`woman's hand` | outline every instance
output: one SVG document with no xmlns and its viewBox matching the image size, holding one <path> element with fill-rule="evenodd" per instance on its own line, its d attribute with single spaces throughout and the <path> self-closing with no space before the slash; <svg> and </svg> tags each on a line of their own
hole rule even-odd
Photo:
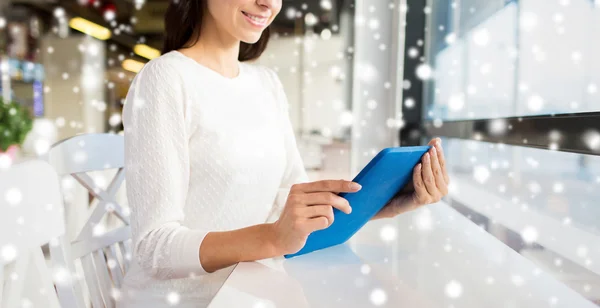
<svg viewBox="0 0 600 308">
<path fill-rule="evenodd" d="M 435 138 L 428 143 L 432 147 L 422 158 L 421 163 L 414 168 L 412 182 L 402 191 L 398 194 L 374 217 L 374 219 L 383 218 L 390 218 L 405 212 L 413 210 L 422 206 L 440 201 L 443 196 L 447 195 L 448 191 L 449 179 L 446 168 L 446 164 L 441 143 L 441 139 Z"/>
<path fill-rule="evenodd" d="M 333 208 L 337 208 L 348 215 L 351 211 L 350 203 L 345 199 L 337 195 L 337 193 L 346 192 L 351 193 L 359 191 L 362 188 L 358 184 L 350 181 L 340 180 L 326 180 L 320 181 L 293 185 L 287 199 L 286 204 L 280 217 L 273 225 L 275 238 L 274 243 L 276 249 L 280 255 L 290 254 L 298 252 L 304 246 L 308 236 L 315 231 L 324 229 L 328 227 L 332 224 L 334 219 Z"/>
</svg>

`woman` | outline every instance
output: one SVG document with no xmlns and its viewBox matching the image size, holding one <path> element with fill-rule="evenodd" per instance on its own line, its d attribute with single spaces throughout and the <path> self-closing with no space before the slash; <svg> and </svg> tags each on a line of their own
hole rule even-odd
<svg viewBox="0 0 600 308">
<path fill-rule="evenodd" d="M 238 262 L 263 259 L 298 252 L 311 232 L 328 227 L 332 223 L 334 207 L 348 214 L 352 210 L 347 201 L 335 194 L 339 192 L 356 192 L 361 188 L 353 182 L 340 180 L 309 182 L 297 149 L 282 85 L 273 70 L 245 63 L 258 58 L 267 45 L 270 24 L 281 9 L 281 0 L 171 0 L 166 16 L 166 39 L 162 56 L 149 62 L 133 80 L 122 117 L 125 129 L 127 191 L 130 208 L 133 239 L 132 265 L 126 276 L 119 302 L 119 307 L 158 307 L 172 304 L 194 307 L 206 306 L 230 272 L 224 269 Z M 375 217 L 391 217 L 407 210 L 439 200 L 447 191 L 448 182 L 439 140 L 433 140 L 434 147 L 414 173 L 415 191 L 397 197 Z"/>
</svg>

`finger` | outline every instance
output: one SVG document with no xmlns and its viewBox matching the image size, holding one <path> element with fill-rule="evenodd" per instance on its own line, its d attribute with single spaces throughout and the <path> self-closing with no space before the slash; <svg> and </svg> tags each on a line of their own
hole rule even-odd
<svg viewBox="0 0 600 308">
<path fill-rule="evenodd" d="M 347 214 L 351 213 L 352 210 L 348 200 L 337 195 L 333 193 L 327 192 L 319 192 L 317 193 L 309 193 L 304 195 L 305 201 L 304 199 L 304 204 L 309 206 L 324 205 L 328 205 L 333 207 Z"/>
<path fill-rule="evenodd" d="M 315 218 L 322 216 L 327 218 L 328 220 L 328 226 L 332 224 L 334 220 L 334 218 L 333 207 L 328 205 L 314 205 L 316 206 L 311 206 L 304 209 L 304 214 L 306 215 L 305 217 L 310 219 Z"/>
<path fill-rule="evenodd" d="M 436 188 L 434 177 L 431 166 L 431 156 L 430 152 L 427 152 L 424 156 L 423 158 L 422 175 L 425 186 L 429 195 L 433 198 L 437 196 L 438 192 L 437 187 Z"/>
<path fill-rule="evenodd" d="M 307 183 L 303 183 L 292 186 L 292 190 L 295 191 L 307 193 L 316 192 L 333 192 L 337 193 L 344 192 L 358 192 L 361 188 L 360 184 L 351 181 L 341 180 L 323 180 L 321 181 L 311 182 Z"/>
<path fill-rule="evenodd" d="M 437 141 L 434 146 L 436 149 L 437 153 L 437 157 L 442 171 L 443 177 L 447 186 L 449 183 L 449 177 L 447 171 L 446 163 L 443 151 L 441 139 L 437 138 Z"/>
<path fill-rule="evenodd" d="M 447 185 L 444 178 L 438 158 L 436 147 L 432 147 L 432 153 L 431 158 L 432 170 L 434 177 L 435 183 L 437 187 L 439 192 L 443 195 L 447 195 Z"/>
<path fill-rule="evenodd" d="M 422 172 L 422 164 L 420 163 L 414 168 L 413 173 L 413 180 L 415 191 L 416 201 L 420 204 L 425 204 L 429 201 L 428 198 L 428 193 L 425 187 L 425 185 L 423 181 Z"/>
<path fill-rule="evenodd" d="M 308 232 L 312 233 L 312 232 L 325 229 L 329 226 L 329 222 L 327 218 L 322 216 L 320 216 L 315 218 L 309 219 L 306 223 L 306 227 Z"/>
</svg>

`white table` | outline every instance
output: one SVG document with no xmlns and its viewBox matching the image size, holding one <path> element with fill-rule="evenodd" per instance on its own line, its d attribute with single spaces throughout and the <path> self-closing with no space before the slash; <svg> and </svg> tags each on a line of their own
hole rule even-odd
<svg viewBox="0 0 600 308">
<path fill-rule="evenodd" d="M 393 219 L 370 222 L 346 244 L 287 260 L 280 258 L 238 264 L 211 303 L 209 308 L 234 307 L 287 307 L 478 307 L 559 307 L 598 308 L 579 294 L 564 285 L 445 204 L 439 203 L 425 209 L 405 214 Z"/>
</svg>

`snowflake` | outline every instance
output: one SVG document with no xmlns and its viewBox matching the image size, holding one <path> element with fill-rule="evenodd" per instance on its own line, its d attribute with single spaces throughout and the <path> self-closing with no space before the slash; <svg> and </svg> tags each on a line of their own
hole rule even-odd
<svg viewBox="0 0 600 308">
<path fill-rule="evenodd" d="M 16 259 L 18 255 L 18 251 L 16 247 L 15 246 L 11 244 L 7 244 L 0 249 L 0 253 L 5 264 L 11 262 Z"/>
<path fill-rule="evenodd" d="M 111 291 L 111 296 L 115 301 L 119 301 L 122 297 L 122 293 L 119 289 L 115 288 L 112 288 Z"/>
<path fill-rule="evenodd" d="M 174 306 L 178 304 L 180 300 L 180 296 L 178 293 L 174 292 L 170 292 L 167 296 L 166 298 L 168 303 L 172 306 Z"/>
<path fill-rule="evenodd" d="M 584 291 L 586 292 L 590 292 L 592 288 L 591 285 L 587 284 L 586 283 L 583 287 Z"/>
<path fill-rule="evenodd" d="M 5 28 L 7 23 L 5 18 L 4 17 L 0 17 L 0 29 L 4 29 Z"/>
<path fill-rule="evenodd" d="M 418 230 L 431 230 L 431 229 L 433 225 L 433 219 L 431 213 L 431 211 L 427 209 L 423 209 L 423 210 L 413 217 L 414 223 L 416 226 Z"/>
<path fill-rule="evenodd" d="M 585 246 L 581 245 L 577 247 L 576 252 L 576 253 L 579 257 L 584 258 L 587 256 L 588 252 L 588 248 Z"/>
<path fill-rule="evenodd" d="M 331 10 L 333 6 L 331 0 L 321 0 L 320 2 L 320 6 L 322 9 L 327 11 Z"/>
<path fill-rule="evenodd" d="M 490 36 L 489 31 L 485 28 L 478 30 L 473 34 L 473 38 L 472 39 L 475 44 L 479 46 L 484 46 L 488 44 L 490 40 Z"/>
<path fill-rule="evenodd" d="M 119 125 L 120 124 L 122 119 L 121 118 L 121 114 L 119 113 L 113 113 L 109 119 L 109 124 L 114 127 Z"/>
<path fill-rule="evenodd" d="M 321 39 L 325 40 L 329 40 L 332 36 L 332 34 L 331 30 L 327 29 L 325 29 L 321 31 L 320 35 Z"/>
<path fill-rule="evenodd" d="M 306 25 L 310 27 L 315 26 L 319 21 L 317 17 L 313 14 L 311 13 L 307 13 L 305 16 L 304 20 Z"/>
<path fill-rule="evenodd" d="M 387 295 L 385 291 L 379 288 L 373 289 L 370 295 L 370 300 L 373 305 L 378 306 L 384 305 L 387 301 Z"/>
<path fill-rule="evenodd" d="M 575 52 L 572 52 L 571 57 L 572 58 L 573 62 L 578 63 L 581 61 L 582 57 L 582 56 L 581 52 L 577 51 L 573 51 Z"/>
<path fill-rule="evenodd" d="M 520 23 L 520 27 L 523 31 L 528 32 L 530 32 L 537 26 L 538 22 L 538 18 L 536 14 L 531 12 L 524 12 L 521 14 Z"/>
<path fill-rule="evenodd" d="M 462 110 L 465 104 L 465 98 L 463 93 L 458 93 L 451 95 L 448 100 L 448 105 L 451 111 L 458 111 Z"/>
<path fill-rule="evenodd" d="M 555 258 L 554 262 L 555 266 L 559 267 L 562 266 L 563 262 L 564 261 L 560 258 Z"/>
<path fill-rule="evenodd" d="M 9 188 L 5 193 L 5 199 L 8 203 L 9 205 L 14 206 L 18 205 L 22 200 L 22 193 L 19 189 L 15 188 Z"/>
<path fill-rule="evenodd" d="M 591 94 L 595 94 L 598 90 L 598 88 L 596 84 L 592 83 L 590 83 L 587 88 L 588 93 Z"/>
<path fill-rule="evenodd" d="M 482 75 L 486 75 L 490 73 L 492 68 L 492 65 L 489 63 L 485 63 L 480 66 L 480 72 Z"/>
<path fill-rule="evenodd" d="M 363 264 L 361 267 L 361 273 L 365 275 L 368 275 L 371 271 L 371 267 L 367 264 Z"/>
<path fill-rule="evenodd" d="M 253 304 L 252 308 L 265 308 L 269 306 L 264 302 L 265 301 L 260 300 L 259 300 Z"/>
<path fill-rule="evenodd" d="M 490 285 L 493 284 L 494 284 L 495 280 L 493 277 L 489 276 L 486 279 L 486 283 Z"/>
<path fill-rule="evenodd" d="M 385 242 L 389 242 L 394 241 L 397 237 L 397 230 L 395 226 L 391 225 L 386 225 L 382 227 L 380 231 L 380 235 L 381 239 Z"/>
<path fill-rule="evenodd" d="M 528 187 L 529 191 L 533 194 L 539 194 L 541 191 L 541 185 L 535 181 L 531 181 L 528 185 Z"/>
<path fill-rule="evenodd" d="M 598 131 L 594 130 L 587 130 L 583 135 L 583 140 L 584 142 L 591 150 L 596 151 L 600 150 L 600 134 Z"/>
<path fill-rule="evenodd" d="M 411 109 L 415 106 L 416 103 L 414 99 L 409 97 L 405 99 L 404 104 L 406 108 Z"/>
<path fill-rule="evenodd" d="M 432 78 L 433 72 L 432 67 L 427 64 L 424 63 L 417 66 L 416 70 L 416 74 L 419 79 L 424 80 L 430 80 L 428 79 Z"/>
<path fill-rule="evenodd" d="M 415 47 L 410 47 L 408 50 L 408 56 L 411 58 L 415 58 L 419 56 L 419 50 Z"/>
<path fill-rule="evenodd" d="M 541 96 L 537 95 L 534 95 L 530 96 L 527 102 L 528 109 L 534 112 L 537 112 L 541 110 L 544 104 L 544 100 Z"/>
<path fill-rule="evenodd" d="M 61 19 L 65 17 L 65 10 L 61 7 L 56 7 L 53 12 L 54 16 L 58 19 Z"/>
<path fill-rule="evenodd" d="M 367 108 L 371 110 L 375 110 L 377 107 L 377 102 L 375 100 L 371 99 L 367 101 Z"/>
<path fill-rule="evenodd" d="M 481 165 L 474 167 L 473 175 L 476 181 L 482 184 L 486 182 L 490 176 L 490 172 L 488 168 L 485 166 Z"/>
<path fill-rule="evenodd" d="M 102 224 L 98 224 L 93 227 L 93 235 L 94 237 L 98 237 L 103 235 L 106 233 L 106 229 L 104 225 Z"/>
<path fill-rule="evenodd" d="M 451 280 L 450 282 L 446 284 L 445 288 L 445 292 L 448 297 L 453 298 L 458 298 L 462 295 L 463 291 L 463 287 L 462 286 L 459 282 L 455 280 Z"/>
<path fill-rule="evenodd" d="M 70 285 L 72 278 L 70 273 L 66 268 L 62 267 L 55 267 L 53 270 L 53 280 L 57 285 L 61 285 L 65 286 L 66 285 Z"/>
<path fill-rule="evenodd" d="M 522 230 L 521 235 L 522 239 L 527 243 L 531 243 L 535 242 L 538 238 L 538 232 L 536 228 L 531 226 L 527 226 Z"/>
<path fill-rule="evenodd" d="M 358 63 L 356 71 L 357 73 L 358 78 L 362 81 L 366 83 L 373 83 L 375 80 L 377 76 L 377 70 L 372 64 L 368 63 Z"/>
<path fill-rule="evenodd" d="M 562 193 L 564 190 L 564 185 L 562 183 L 558 182 L 557 182 L 553 184 L 553 191 L 558 194 Z"/>
<path fill-rule="evenodd" d="M 516 286 L 518 287 L 522 286 L 525 282 L 524 278 L 522 276 L 518 275 L 512 275 L 511 278 L 512 283 Z"/>
<path fill-rule="evenodd" d="M 448 33 L 445 37 L 445 42 L 449 45 L 453 44 L 456 40 L 457 37 L 455 33 L 453 31 L 452 33 Z"/>
<path fill-rule="evenodd" d="M 451 252 L 452 250 L 452 246 L 449 244 L 445 244 L 443 248 L 445 252 L 446 251 L 447 252 Z"/>
</svg>

